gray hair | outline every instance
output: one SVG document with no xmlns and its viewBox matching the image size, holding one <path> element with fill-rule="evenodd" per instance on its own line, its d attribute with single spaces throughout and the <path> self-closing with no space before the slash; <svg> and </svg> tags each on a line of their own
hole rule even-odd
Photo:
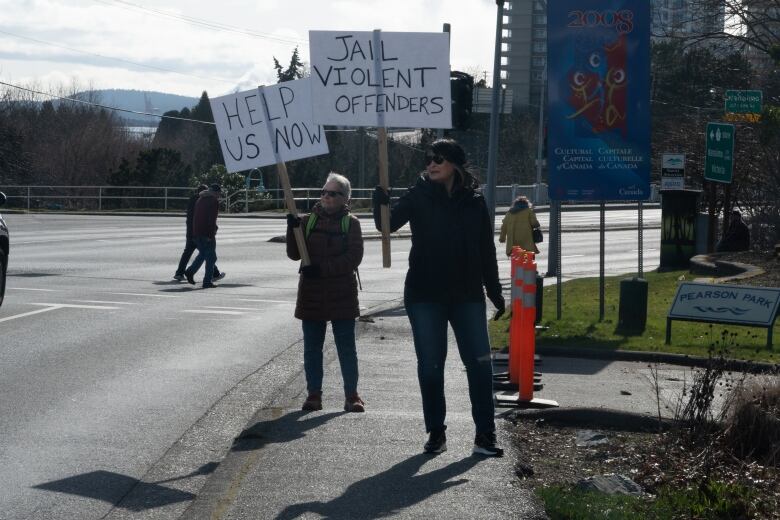
<svg viewBox="0 0 780 520">
<path fill-rule="evenodd" d="M 332 181 L 336 183 L 340 186 L 341 191 L 345 194 L 345 199 L 350 199 L 351 195 L 351 184 L 349 180 L 344 176 L 335 172 L 330 172 L 327 177 L 325 184 Z"/>
</svg>

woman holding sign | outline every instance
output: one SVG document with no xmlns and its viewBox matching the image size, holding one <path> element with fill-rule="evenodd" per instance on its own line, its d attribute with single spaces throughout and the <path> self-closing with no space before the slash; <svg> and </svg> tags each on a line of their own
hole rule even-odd
<svg viewBox="0 0 780 520">
<path fill-rule="evenodd" d="M 496 445 L 490 347 L 486 323 L 485 287 L 489 298 L 497 310 L 496 317 L 504 313 L 505 305 L 499 280 L 494 237 L 494 230 L 484 198 L 477 190 L 478 184 L 466 167 L 466 155 L 461 146 L 451 139 L 441 139 L 434 142 L 425 160 L 426 169 L 413 187 L 391 207 L 390 230 L 395 231 L 408 222 L 413 233 L 404 293 L 405 306 L 411 325 L 418 364 L 418 378 L 421 389 L 425 424 L 429 437 L 423 448 L 425 453 L 440 453 L 446 450 L 445 420 L 444 367 L 447 351 L 447 324 L 453 329 L 462 361 L 466 367 L 473 418 L 476 426 L 474 453 L 491 456 L 503 456 L 503 450 Z M 375 223 L 379 230 L 380 204 L 389 204 L 389 194 L 378 186 L 375 190 L 373 207 Z"/>
<path fill-rule="evenodd" d="M 352 191 L 348 178 L 331 172 L 321 192 L 321 198 L 310 214 L 301 218 L 288 213 L 287 254 L 291 260 L 300 260 L 301 256 L 292 229 L 302 226 L 311 264 L 301 267 L 295 316 L 302 321 L 304 340 L 304 366 L 307 384 L 308 396 L 302 406 L 302 410 L 322 410 L 323 348 L 327 322 L 330 321 L 339 358 L 345 394 L 345 412 L 365 412 L 365 404 L 357 393 L 358 367 L 355 340 L 355 319 L 359 316 L 356 271 L 363 258 L 363 240 L 360 224 L 357 218 L 350 214 L 348 203 Z"/>
</svg>

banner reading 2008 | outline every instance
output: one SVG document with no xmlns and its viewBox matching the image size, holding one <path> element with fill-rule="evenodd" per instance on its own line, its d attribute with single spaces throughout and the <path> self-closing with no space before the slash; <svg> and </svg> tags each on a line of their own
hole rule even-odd
<svg viewBox="0 0 780 520">
<path fill-rule="evenodd" d="M 560 0 L 548 3 L 548 82 L 549 116 L 547 148 L 549 171 L 549 197 L 556 200 L 643 200 L 649 198 L 650 148 L 649 64 L 650 4 L 647 0 Z"/>
</svg>

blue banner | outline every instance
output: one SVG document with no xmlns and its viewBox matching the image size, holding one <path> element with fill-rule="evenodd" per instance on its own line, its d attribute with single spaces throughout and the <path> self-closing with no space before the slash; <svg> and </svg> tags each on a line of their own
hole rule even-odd
<svg viewBox="0 0 780 520">
<path fill-rule="evenodd" d="M 547 148 L 550 198 L 557 200 L 644 200 L 649 197 L 650 153 L 650 2 L 646 0 L 558 0 L 548 3 L 547 23 L 548 33 L 548 117 Z"/>
</svg>

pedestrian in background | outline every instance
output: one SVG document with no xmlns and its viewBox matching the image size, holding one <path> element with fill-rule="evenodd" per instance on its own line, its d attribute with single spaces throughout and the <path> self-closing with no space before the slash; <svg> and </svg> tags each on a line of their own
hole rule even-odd
<svg viewBox="0 0 780 520">
<path fill-rule="evenodd" d="M 506 242 L 506 255 L 511 257 L 511 251 L 513 247 L 518 246 L 525 250 L 538 254 L 539 251 L 533 239 L 533 229 L 541 227 L 531 205 L 526 196 L 520 196 L 515 199 L 511 208 L 505 215 L 503 219 L 499 237 L 499 242 L 503 243 Z"/>
<path fill-rule="evenodd" d="M 294 237 L 294 228 L 302 226 L 311 263 L 300 268 L 295 317 L 301 320 L 304 340 L 304 365 L 308 395 L 302 406 L 303 410 L 322 410 L 323 351 L 327 322 L 330 321 L 340 364 L 345 398 L 344 410 L 350 412 L 365 412 L 365 404 L 357 392 L 358 376 L 358 363 L 355 338 L 355 320 L 359 315 L 357 269 L 363 258 L 363 239 L 359 220 L 350 213 L 348 204 L 351 194 L 350 180 L 331 171 L 321 192 L 321 199 L 303 219 L 289 213 L 286 240 L 288 258 L 300 261 L 301 255 Z"/>
<path fill-rule="evenodd" d="M 195 193 L 189 198 L 186 213 L 186 238 L 185 247 L 183 251 L 176 271 L 173 278 L 179 281 L 185 281 L 185 270 L 190 259 L 193 253 L 196 249 L 195 241 L 193 236 L 192 227 L 193 218 L 195 205 L 201 192 L 209 189 L 205 184 L 201 184 L 196 189 Z M 225 277 L 225 272 L 220 272 L 215 263 L 212 281 L 216 281 Z"/>
<path fill-rule="evenodd" d="M 198 253 L 191 265 L 185 271 L 185 276 L 189 284 L 195 284 L 194 276 L 205 261 L 205 271 L 202 285 L 204 289 L 217 287 L 212 281 L 217 258 L 216 251 L 216 233 L 218 229 L 217 223 L 219 200 L 221 189 L 220 184 L 212 184 L 209 189 L 201 192 L 195 204 L 193 215 L 192 230 L 193 237 Z"/>
<path fill-rule="evenodd" d="M 426 170 L 412 187 L 391 207 L 390 228 L 394 232 L 408 222 L 411 230 L 412 242 L 404 291 L 404 301 L 414 340 L 426 431 L 429 435 L 424 447 L 425 453 L 440 453 L 446 450 L 445 418 L 444 369 L 447 352 L 448 323 L 453 329 L 461 359 L 466 368 L 473 421 L 476 427 L 473 452 L 490 456 L 503 456 L 503 450 L 497 446 L 495 430 L 491 353 L 486 321 L 485 287 L 489 298 L 497 310 L 495 318 L 504 313 L 505 304 L 499 279 L 494 238 L 494 226 L 476 180 L 466 167 L 466 156 L 462 147 L 452 139 L 441 139 L 434 142 L 425 159 Z M 380 204 L 389 204 L 389 194 L 380 187 L 374 190 L 373 211 L 376 227 L 380 230 Z"/>
</svg>

